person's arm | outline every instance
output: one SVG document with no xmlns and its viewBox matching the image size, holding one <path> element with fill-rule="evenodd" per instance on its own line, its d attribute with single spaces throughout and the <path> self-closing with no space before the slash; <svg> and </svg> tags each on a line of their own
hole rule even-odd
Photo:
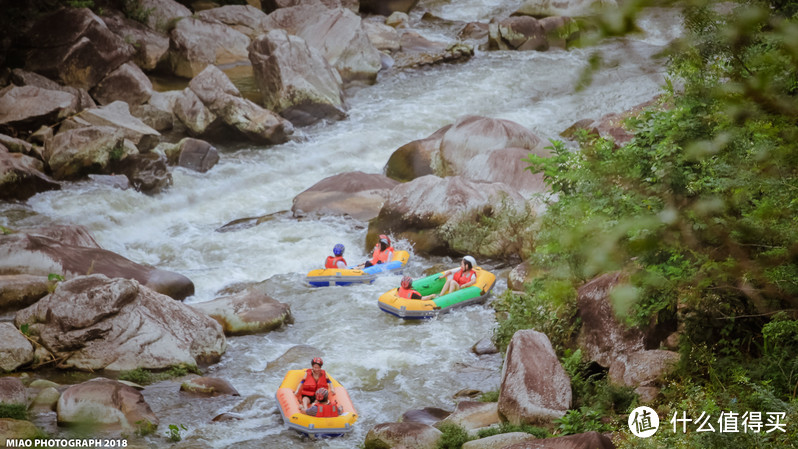
<svg viewBox="0 0 798 449">
<path fill-rule="evenodd" d="M 303 385 L 304 381 L 303 379 L 298 385 L 294 393 L 296 397 L 297 394 L 298 395 Z"/>
<path fill-rule="evenodd" d="M 347 266 L 345 261 L 338 261 L 336 265 L 337 265 L 337 268 L 342 269 L 347 269 Z"/>
</svg>

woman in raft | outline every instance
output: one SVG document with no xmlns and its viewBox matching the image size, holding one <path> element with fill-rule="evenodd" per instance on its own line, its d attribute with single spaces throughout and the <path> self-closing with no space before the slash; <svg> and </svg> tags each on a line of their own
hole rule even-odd
<svg viewBox="0 0 798 449">
<path fill-rule="evenodd" d="M 460 289 L 468 287 L 476 283 L 477 279 L 477 276 L 473 269 L 476 264 L 475 259 L 471 256 L 466 255 L 462 260 L 459 268 L 456 268 L 444 271 L 437 279 L 448 278 L 439 294 L 442 296 L 449 293 L 452 293 Z"/>
<path fill-rule="evenodd" d="M 301 394 L 300 410 L 305 411 L 316 398 L 316 393 L 318 389 L 325 388 L 333 392 L 332 384 L 328 379 L 325 371 L 321 369 L 323 361 L 320 357 L 312 358 L 312 368 L 306 370 L 306 378 L 300 382 L 295 391 L 295 395 L 299 396 Z"/>
</svg>

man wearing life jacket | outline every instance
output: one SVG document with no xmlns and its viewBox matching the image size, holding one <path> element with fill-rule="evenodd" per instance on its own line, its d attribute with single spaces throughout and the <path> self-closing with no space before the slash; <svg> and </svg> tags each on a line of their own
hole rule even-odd
<svg viewBox="0 0 798 449">
<path fill-rule="evenodd" d="M 347 269 L 347 264 L 343 256 L 344 250 L 345 249 L 343 244 L 338 243 L 334 246 L 333 250 L 334 256 L 328 256 L 325 264 L 325 268 L 332 269 Z"/>
<path fill-rule="evenodd" d="M 379 235 L 379 242 L 375 246 L 372 259 L 359 266 L 361 268 L 389 262 L 391 261 L 394 249 L 391 245 L 390 238 L 386 235 Z"/>
<path fill-rule="evenodd" d="M 343 414 L 343 407 L 336 404 L 330 404 L 328 400 L 328 389 L 322 388 L 317 390 L 315 394 L 316 402 L 311 407 L 306 410 L 307 415 L 319 417 L 336 417 Z"/>
<path fill-rule="evenodd" d="M 437 279 L 448 278 L 441 291 L 441 296 L 475 284 L 477 279 L 476 273 L 473 269 L 474 265 L 476 265 L 475 259 L 471 256 L 465 256 L 461 262 L 460 267 L 444 271 Z"/>
<path fill-rule="evenodd" d="M 324 388 L 332 389 L 332 385 L 327 379 L 325 371 L 321 369 L 323 361 L 320 357 L 312 358 L 312 368 L 306 370 L 306 377 L 300 383 L 295 391 L 295 395 L 301 395 L 301 409 L 305 411 L 315 399 L 315 394 L 319 389 Z"/>
<path fill-rule="evenodd" d="M 398 296 L 401 298 L 412 299 L 427 300 L 432 299 L 437 296 L 434 294 L 423 296 L 417 291 L 412 289 L 412 278 L 409 276 L 404 276 L 401 280 L 400 286 L 398 290 Z"/>
</svg>

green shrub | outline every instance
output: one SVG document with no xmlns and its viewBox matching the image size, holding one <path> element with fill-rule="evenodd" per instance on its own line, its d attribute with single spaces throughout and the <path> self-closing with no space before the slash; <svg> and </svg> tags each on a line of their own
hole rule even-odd
<svg viewBox="0 0 798 449">
<path fill-rule="evenodd" d="M 482 393 L 478 400 L 481 402 L 498 402 L 499 397 L 500 393 L 500 390 L 496 389 L 498 390 L 487 391 Z"/>
<path fill-rule="evenodd" d="M 184 364 L 172 365 L 164 371 L 156 372 L 142 368 L 126 371 L 121 371 L 118 376 L 118 379 L 133 382 L 142 385 L 147 385 L 161 381 L 184 376 L 190 373 L 198 374 L 202 374 L 201 370 L 195 365 Z"/>
<path fill-rule="evenodd" d="M 463 444 L 473 439 L 464 428 L 454 423 L 444 422 L 439 425 L 438 428 L 443 434 L 438 441 L 436 448 L 439 449 L 460 449 Z"/>
<path fill-rule="evenodd" d="M 19 404 L 14 404 L 0 403 L 0 418 L 8 418 L 20 420 L 27 420 L 27 410 L 25 405 Z"/>
<path fill-rule="evenodd" d="M 515 432 L 521 432 L 528 433 L 535 436 L 537 438 L 547 438 L 551 436 L 550 432 L 544 428 L 526 424 L 519 425 L 515 425 L 505 422 L 496 427 L 493 427 L 482 429 L 478 431 L 478 438 L 484 438 L 500 434 Z"/>
</svg>

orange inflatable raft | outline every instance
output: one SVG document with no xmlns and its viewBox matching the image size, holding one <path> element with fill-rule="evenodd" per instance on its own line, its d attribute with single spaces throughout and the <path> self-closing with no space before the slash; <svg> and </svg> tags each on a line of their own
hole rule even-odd
<svg viewBox="0 0 798 449">
<path fill-rule="evenodd" d="M 343 407 L 344 413 L 337 417 L 328 417 L 322 418 L 308 415 L 300 411 L 300 401 L 294 393 L 298 385 L 306 377 L 306 369 L 288 371 L 276 393 L 276 399 L 284 421 L 287 426 L 302 433 L 319 437 L 339 436 L 350 432 L 358 418 L 357 412 L 354 407 L 347 391 L 340 383 L 327 374 L 333 388 L 329 395 L 329 403 L 336 403 Z"/>
</svg>

